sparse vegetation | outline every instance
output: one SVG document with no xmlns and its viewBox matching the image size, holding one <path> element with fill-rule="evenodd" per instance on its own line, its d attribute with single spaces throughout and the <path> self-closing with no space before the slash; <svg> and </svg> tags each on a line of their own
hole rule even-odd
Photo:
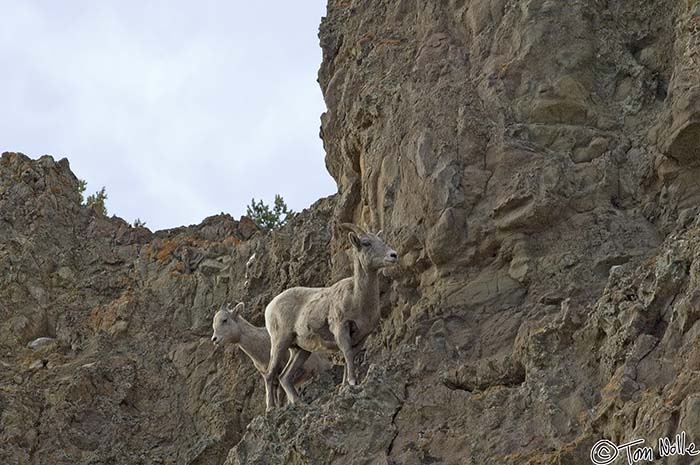
<svg viewBox="0 0 700 465">
<path fill-rule="evenodd" d="M 105 202 L 108 197 L 106 193 L 106 189 L 104 186 L 99 190 L 93 194 L 85 198 L 84 194 L 87 188 L 87 181 L 80 179 L 78 181 L 78 192 L 80 196 L 80 200 L 81 204 L 93 209 L 106 217 L 108 213 Z M 137 221 L 141 221 L 138 218 Z M 144 227 L 145 223 L 143 223 Z"/>
<path fill-rule="evenodd" d="M 105 216 L 108 214 L 105 203 L 107 198 L 106 189 L 104 186 L 94 194 L 87 197 L 85 205 L 90 208 Z"/>
<path fill-rule="evenodd" d="M 283 198 L 277 193 L 272 208 L 261 200 L 257 201 L 253 198 L 250 205 L 247 208 L 247 216 L 260 228 L 266 230 L 272 230 L 277 229 L 286 223 L 297 214 L 289 208 Z"/>
<path fill-rule="evenodd" d="M 79 183 L 78 188 L 78 192 L 80 196 L 80 203 L 82 204 L 85 202 L 84 193 L 87 187 L 87 183 L 85 180 L 79 179 L 78 182 Z"/>
<path fill-rule="evenodd" d="M 134 221 L 133 226 L 137 228 L 140 227 L 146 227 L 146 222 L 141 220 L 140 218 L 136 218 Z"/>
</svg>

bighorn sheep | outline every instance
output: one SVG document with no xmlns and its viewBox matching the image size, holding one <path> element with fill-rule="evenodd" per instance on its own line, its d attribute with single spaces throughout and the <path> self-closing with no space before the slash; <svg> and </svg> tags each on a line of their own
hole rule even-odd
<svg viewBox="0 0 700 465">
<path fill-rule="evenodd" d="M 352 224 L 340 224 L 342 230 L 346 230 L 354 252 L 354 275 L 344 279 L 329 287 L 319 288 L 295 287 L 282 292 L 269 303 L 265 312 L 265 323 L 271 339 L 270 362 L 265 376 L 267 411 L 274 406 L 273 388 L 278 379 L 287 396 L 290 403 L 295 403 L 300 399 L 293 383 L 293 374 L 310 356 L 312 352 L 340 350 L 344 356 L 345 368 L 343 384 L 357 385 L 354 363 L 354 357 L 364 340 L 380 322 L 378 275 L 380 268 L 398 263 L 397 253 L 380 238 L 381 232 L 376 234 L 369 233 Z M 288 350 L 292 353 L 283 371 L 280 375 Z"/>
<path fill-rule="evenodd" d="M 223 307 L 215 314 L 212 325 L 213 329 L 212 341 L 215 345 L 230 343 L 237 344 L 241 349 L 252 361 L 256 369 L 264 376 L 267 369 L 270 351 L 270 337 L 265 327 L 256 327 L 243 318 L 240 314 L 246 306 L 241 301 L 232 310 L 229 305 Z M 328 357 L 322 354 L 314 354 L 315 356 L 308 359 L 301 369 L 298 369 L 292 379 L 294 385 L 299 386 L 316 374 L 330 369 L 332 365 Z M 283 393 L 279 392 L 276 399 L 280 404 L 284 397 Z"/>
</svg>

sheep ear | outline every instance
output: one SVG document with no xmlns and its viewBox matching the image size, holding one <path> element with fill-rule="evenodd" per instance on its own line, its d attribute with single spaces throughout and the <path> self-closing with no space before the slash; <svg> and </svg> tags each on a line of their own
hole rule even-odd
<svg viewBox="0 0 700 465">
<path fill-rule="evenodd" d="M 229 311 L 232 315 L 237 316 L 244 310 L 245 306 L 246 305 L 242 302 L 240 302 L 232 309 L 231 310 L 229 306 Z"/>
<path fill-rule="evenodd" d="M 361 247 L 361 243 L 360 239 L 357 234 L 353 232 L 348 232 L 348 237 L 350 242 L 355 248 L 359 250 Z"/>
<path fill-rule="evenodd" d="M 379 230 L 376 234 L 377 237 L 381 238 L 383 233 L 383 230 Z"/>
</svg>

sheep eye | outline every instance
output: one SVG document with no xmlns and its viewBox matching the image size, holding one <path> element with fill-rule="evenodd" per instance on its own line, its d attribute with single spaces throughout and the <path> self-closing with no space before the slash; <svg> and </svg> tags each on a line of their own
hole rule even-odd
<svg viewBox="0 0 700 465">
<path fill-rule="evenodd" d="M 366 240 L 362 240 L 364 241 L 361 241 L 361 245 L 364 247 L 369 247 L 371 244 L 371 242 Z"/>
<path fill-rule="evenodd" d="M 222 323 L 227 323 L 228 319 L 224 319 L 223 318 Z"/>
</svg>

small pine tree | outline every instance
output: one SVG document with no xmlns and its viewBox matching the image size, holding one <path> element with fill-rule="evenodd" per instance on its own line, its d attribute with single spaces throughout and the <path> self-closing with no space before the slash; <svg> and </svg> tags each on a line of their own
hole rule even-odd
<svg viewBox="0 0 700 465">
<path fill-rule="evenodd" d="M 271 208 L 261 200 L 257 201 L 253 198 L 250 205 L 247 208 L 247 216 L 260 228 L 266 230 L 272 230 L 277 229 L 288 222 L 296 213 L 289 208 L 283 198 L 278 193 L 275 197 L 273 208 Z"/>
<path fill-rule="evenodd" d="M 78 192 L 80 196 L 80 203 L 82 204 L 85 202 L 84 193 L 87 187 L 87 183 L 85 180 L 79 179 L 78 182 Z"/>
<path fill-rule="evenodd" d="M 141 220 L 140 218 L 136 218 L 133 224 L 133 226 L 137 228 L 140 227 L 146 227 L 146 222 Z"/>
<path fill-rule="evenodd" d="M 102 187 L 99 191 L 87 197 L 86 202 L 86 206 L 105 216 L 108 214 L 105 203 L 106 199 L 107 199 L 106 188 Z"/>
</svg>

